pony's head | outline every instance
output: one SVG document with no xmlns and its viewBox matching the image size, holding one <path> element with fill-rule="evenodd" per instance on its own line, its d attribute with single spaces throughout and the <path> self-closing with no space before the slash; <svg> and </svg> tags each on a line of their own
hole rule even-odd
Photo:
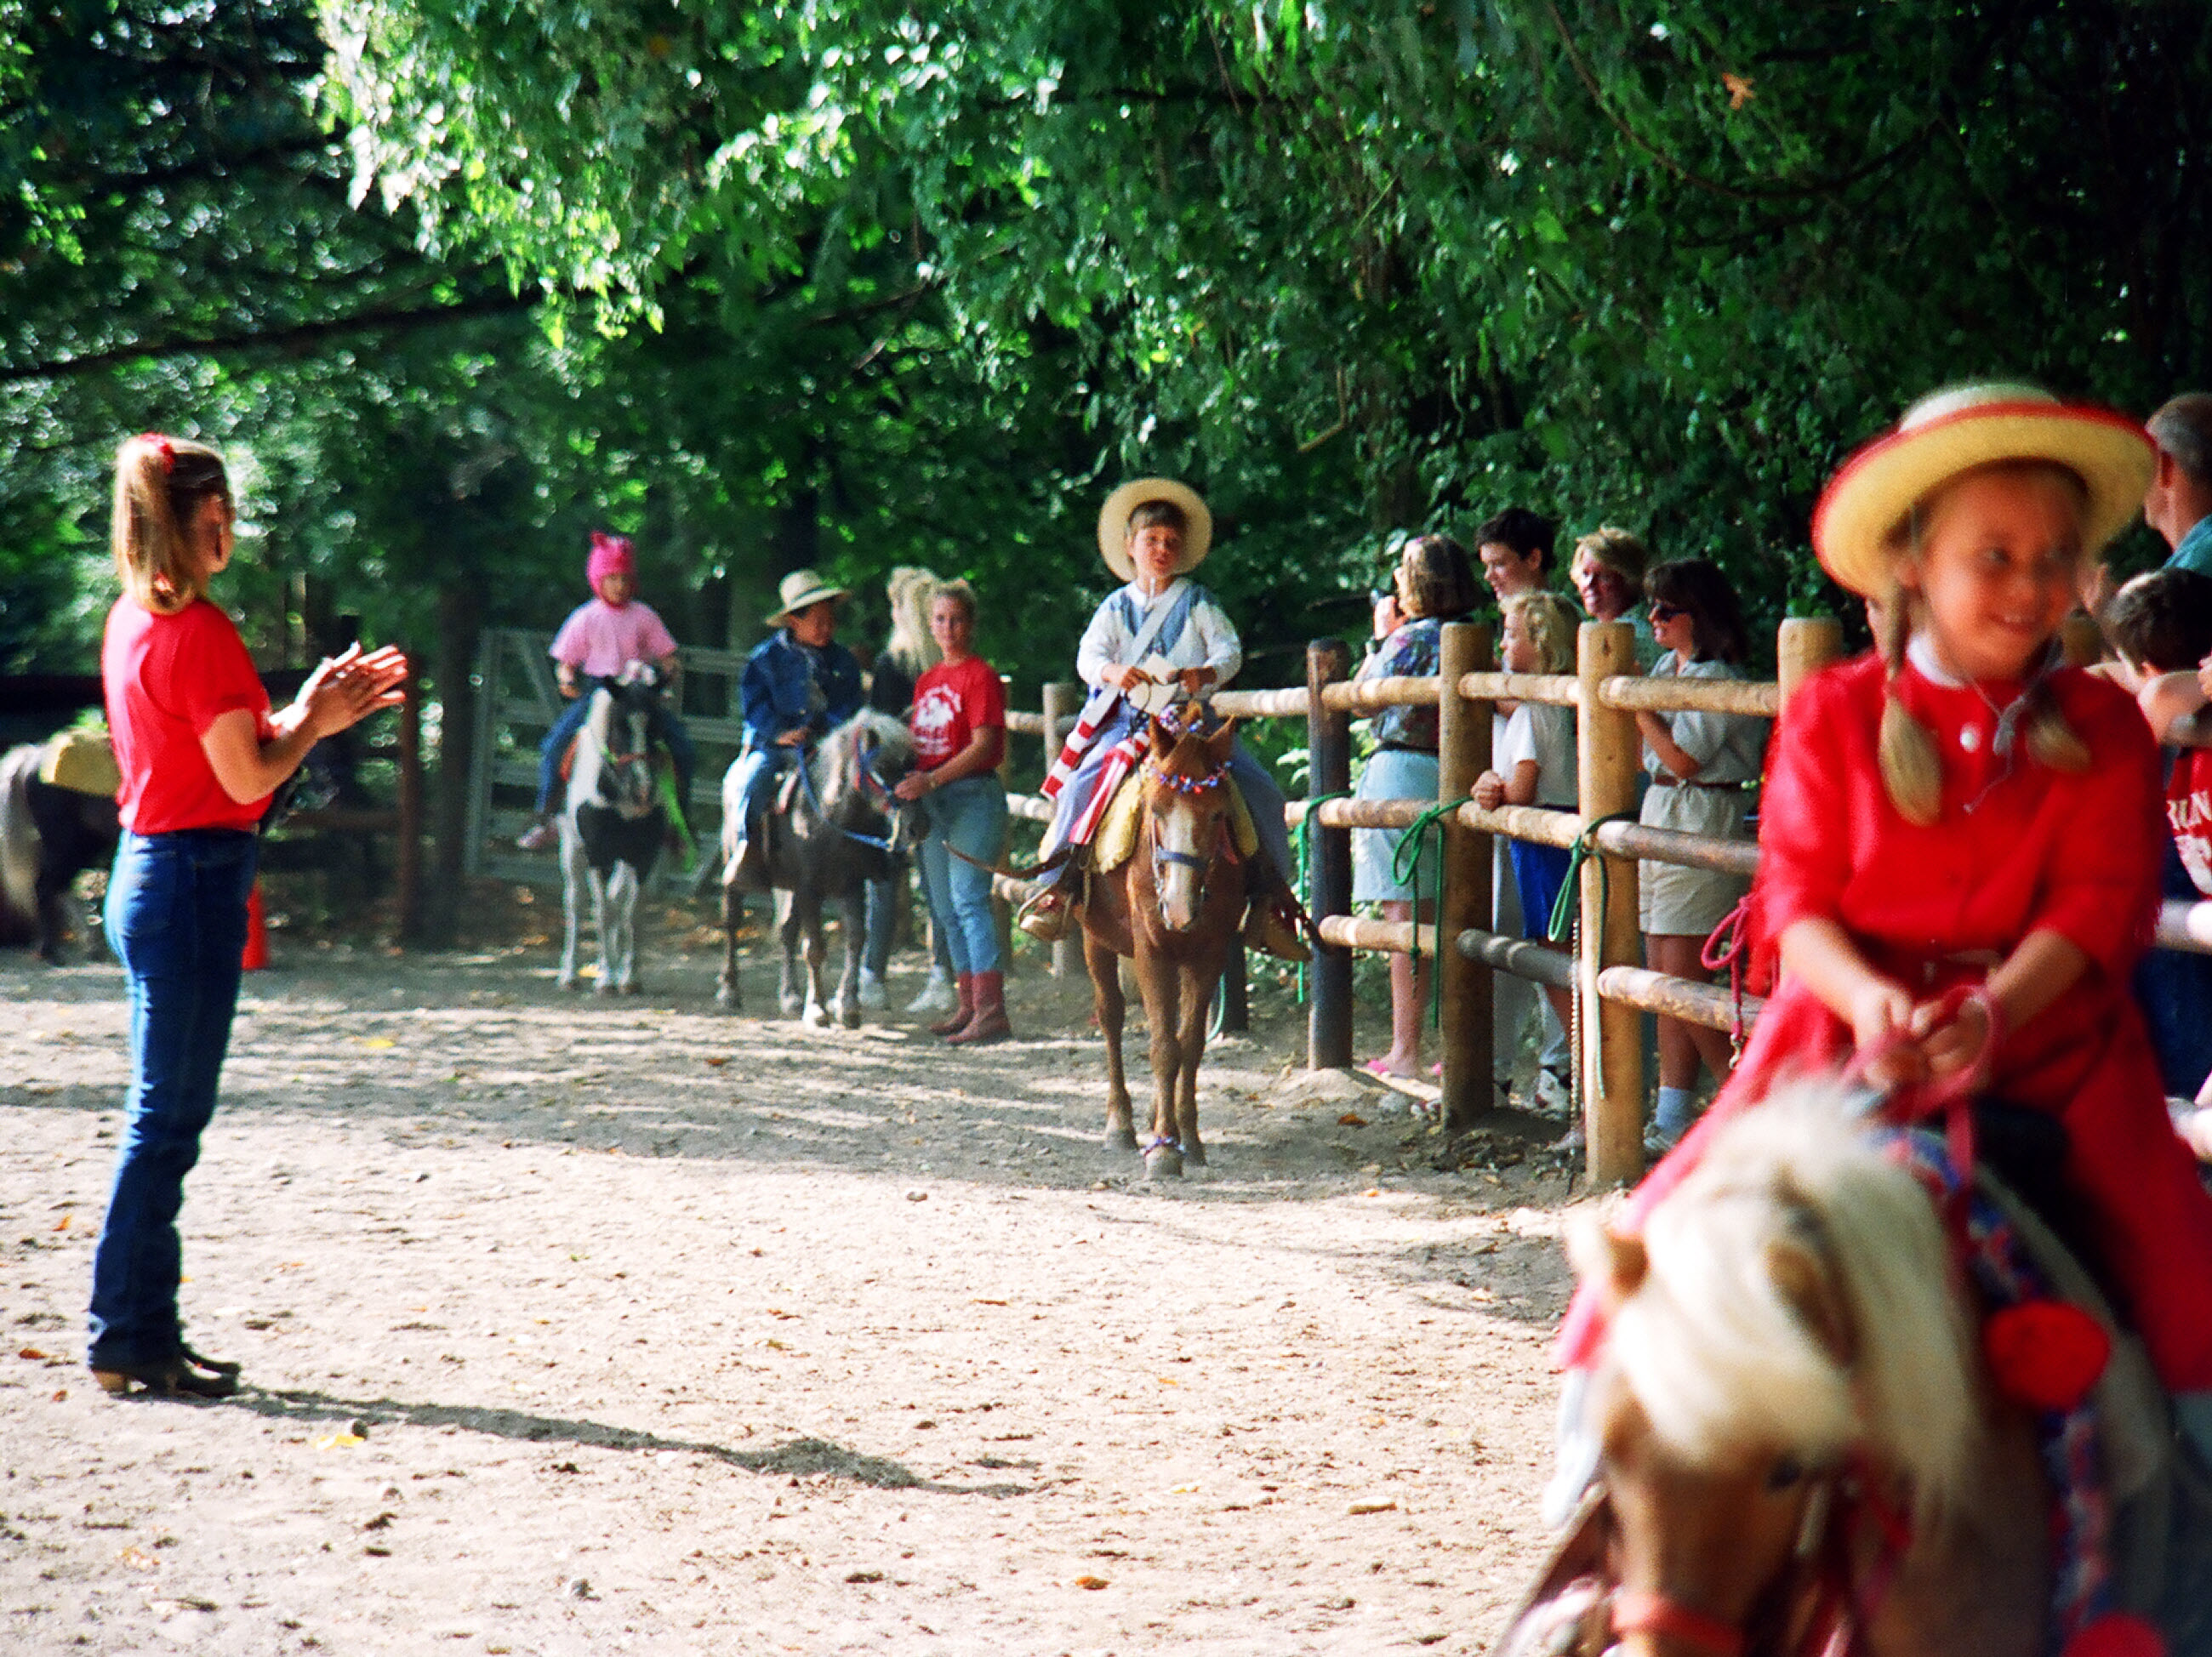
<svg viewBox="0 0 2212 1657">
<path fill-rule="evenodd" d="M 578 793 L 615 809 L 625 820 L 640 820 L 659 805 L 652 756 L 652 725 L 660 703 L 661 677 L 650 664 L 632 662 L 620 674 L 599 679 L 592 691 L 578 772 L 586 784 Z"/>
<path fill-rule="evenodd" d="M 831 824 L 854 828 L 883 818 L 891 822 L 895 847 L 912 837 L 906 826 L 914 807 L 897 799 L 891 791 L 914 768 L 915 755 L 911 731 L 902 719 L 866 707 L 824 736 L 810 761 L 822 816 Z"/>
<path fill-rule="evenodd" d="M 1945 1235 L 1925 1190 L 1861 1133 L 1838 1086 L 1794 1086 L 1748 1111 L 1716 1135 L 1698 1168 L 1650 1212 L 1640 1239 L 1584 1226 L 1571 1246 L 1578 1273 L 1595 1286 L 1611 1314 L 1606 1348 L 1588 1398 L 1621 1543 L 1621 1584 L 1636 1611 L 1616 1624 L 1631 1654 L 1698 1650 L 1698 1628 L 1742 1630 L 1805 1558 L 1846 1473 L 1926 1525 L 1960 1503 L 1981 1433 L 1968 1320 L 1952 1289 Z"/>
<path fill-rule="evenodd" d="M 1189 932 L 1201 917 L 1221 864 L 1236 865 L 1237 853 L 1229 800 L 1230 782 L 1226 768 L 1234 740 L 1234 721 L 1223 723 L 1207 735 L 1194 711 L 1187 723 L 1172 723 L 1155 717 L 1150 724 L 1150 754 L 1142 768 L 1145 829 L 1161 918 L 1171 932 Z M 1238 869 L 1236 889 L 1241 899 L 1243 877 Z"/>
</svg>

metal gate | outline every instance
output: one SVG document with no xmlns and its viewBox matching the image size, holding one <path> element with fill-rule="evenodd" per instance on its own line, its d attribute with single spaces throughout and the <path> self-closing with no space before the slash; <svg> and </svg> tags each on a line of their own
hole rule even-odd
<svg viewBox="0 0 2212 1657">
<path fill-rule="evenodd" d="M 528 853 L 515 841 L 532 823 L 539 744 L 562 707 L 549 658 L 551 634 L 524 629 L 489 629 L 481 637 L 476 671 L 477 689 L 465 865 L 466 872 L 526 884 L 558 886 L 561 881 L 557 849 Z M 720 783 L 742 741 L 738 690 L 745 658 L 741 652 L 679 646 L 681 713 L 699 754 L 692 794 L 686 805 L 689 822 L 703 863 L 718 858 Z M 665 890 L 690 883 L 665 858 L 657 864 L 652 887 Z"/>
</svg>

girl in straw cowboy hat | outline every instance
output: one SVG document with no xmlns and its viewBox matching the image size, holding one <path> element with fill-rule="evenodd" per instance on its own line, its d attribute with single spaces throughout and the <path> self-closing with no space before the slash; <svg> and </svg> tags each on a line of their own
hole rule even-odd
<svg viewBox="0 0 2212 1657">
<path fill-rule="evenodd" d="M 743 751 L 732 768 L 742 807 L 725 884 L 760 886 L 765 882 L 750 855 L 772 778 L 788 765 L 805 745 L 855 714 L 864 701 L 861 667 L 851 650 L 835 641 L 839 605 L 848 597 L 848 590 L 827 585 L 810 568 L 786 574 L 780 584 L 779 607 L 764 619 L 775 631 L 750 653 L 741 677 L 740 692 L 744 736 Z"/>
<path fill-rule="evenodd" d="M 1123 484 L 1109 495 L 1098 516 L 1097 535 L 1103 561 L 1127 583 L 1100 604 L 1079 642 L 1077 671 L 1091 690 L 1074 731 L 1042 789 L 1057 809 L 1043 844 L 1042 890 L 1029 901 L 1019 920 L 1025 931 L 1048 942 L 1066 935 L 1073 913 L 1060 877 L 1088 844 L 1113 790 L 1101 783 L 1122 773 L 1146 727 L 1147 689 L 1169 683 L 1193 699 L 1234 677 L 1243 661 L 1238 633 L 1212 594 L 1188 577 L 1210 550 L 1212 515 L 1197 492 L 1173 479 L 1144 478 Z M 1249 944 L 1303 961 L 1307 955 L 1286 903 L 1291 857 L 1282 794 L 1272 778 L 1239 742 L 1228 767 L 1244 800 L 1271 867 L 1255 879 L 1255 899 L 1245 932 Z"/>
<path fill-rule="evenodd" d="M 2158 756 L 2143 719 L 2121 687 L 2063 664 L 2056 640 L 2081 567 L 2130 520 L 2151 474 L 2154 452 L 2140 424 L 2104 409 L 2064 404 L 2032 386 L 1979 384 L 1926 398 L 1844 464 L 1817 504 L 1812 538 L 1823 566 L 1840 584 L 1883 605 L 1878 650 L 1816 676 L 1793 699 L 1776 739 L 1766 792 L 1755 899 L 1763 932 L 1778 945 L 1781 977 L 1731 1080 L 1705 1118 L 1647 1179 L 1614 1224 L 1630 1229 L 1695 1162 L 1721 1122 L 1763 1097 L 1786 1071 L 1863 1058 L 1876 1086 L 1966 1085 L 2053 1118 L 2066 1129 L 2065 1174 L 2192 1438 L 2212 1445 L 2212 1205 L 2166 1117 L 2158 1071 L 2129 988 L 2130 968 L 2149 939 L 2159 891 L 2161 815 Z M 1569 1361 L 1588 1357 L 1600 1314 L 1580 1296 L 1562 1339 Z"/>
</svg>

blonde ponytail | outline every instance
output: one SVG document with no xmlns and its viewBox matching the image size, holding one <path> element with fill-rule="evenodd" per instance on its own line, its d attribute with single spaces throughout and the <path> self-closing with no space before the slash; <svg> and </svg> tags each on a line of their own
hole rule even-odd
<svg viewBox="0 0 2212 1657">
<path fill-rule="evenodd" d="M 1940 754 L 1933 734 L 1905 708 L 1897 692 L 1897 681 L 1903 670 L 1912 624 L 1913 598 L 1894 579 L 1883 599 L 1881 636 L 1878 642 L 1886 670 L 1884 706 L 1878 732 L 1878 762 L 1886 792 L 1900 816 L 1915 826 L 1931 827 L 1940 817 L 1942 776 Z"/>
<path fill-rule="evenodd" d="M 204 592 L 207 573 L 191 537 L 191 525 L 202 501 L 211 495 L 229 499 L 228 477 L 220 453 L 205 445 L 148 432 L 126 440 L 117 452 L 111 543 L 118 580 L 127 596 L 156 614 L 174 614 L 194 602 Z"/>
</svg>

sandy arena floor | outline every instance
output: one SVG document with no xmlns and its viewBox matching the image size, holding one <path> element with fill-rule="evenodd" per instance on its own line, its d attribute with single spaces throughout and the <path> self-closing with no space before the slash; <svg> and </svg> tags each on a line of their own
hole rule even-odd
<svg viewBox="0 0 2212 1657">
<path fill-rule="evenodd" d="M 186 1319 L 197 1345 L 245 1362 L 247 1387 L 219 1405 L 106 1399 L 82 1369 L 82 1308 L 128 1069 L 120 978 L 112 963 L 45 969 L 18 951 L 0 957 L 0 1652 L 274 1653 L 1365 1653 L 1484 1650 L 1545 1544 L 1535 1513 L 1556 1393 L 1545 1349 L 1567 1287 L 1558 1246 L 1565 1178 L 1540 1158 L 1436 1173 L 1440 1139 L 1376 1091 L 1294 1070 L 1296 1029 L 1218 1045 L 1200 1077 L 1212 1167 L 1170 1187 L 1100 1149 L 1103 1073 L 1084 991 L 1026 973 L 1014 986 L 1018 1042 L 954 1057 L 896 1015 L 854 1034 L 713 1011 L 713 956 L 664 926 L 647 947 L 647 996 L 618 1004 L 555 990 L 545 947 L 424 955 L 279 943 L 278 969 L 249 979 L 218 1114 L 184 1208 Z M 756 955 L 748 1003 L 772 1010 L 773 979 Z"/>
</svg>

